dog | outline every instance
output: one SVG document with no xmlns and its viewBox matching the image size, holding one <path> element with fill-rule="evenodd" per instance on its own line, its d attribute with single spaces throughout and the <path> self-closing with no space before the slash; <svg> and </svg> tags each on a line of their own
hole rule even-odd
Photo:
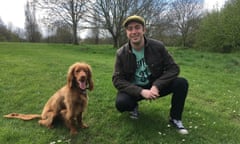
<svg viewBox="0 0 240 144">
<path fill-rule="evenodd" d="M 94 83 L 93 83 L 91 66 L 89 64 L 82 62 L 77 62 L 69 67 L 67 75 L 67 84 L 60 89 L 52 96 L 50 98 L 46 103 L 42 111 L 41 115 L 37 114 L 27 114 L 11 113 L 3 117 L 10 118 L 16 118 L 24 120 L 40 119 L 38 122 L 39 124 L 48 128 L 52 128 L 54 121 L 60 118 L 64 121 L 65 125 L 70 129 L 70 134 L 74 135 L 78 133 L 77 126 L 81 128 L 87 128 L 88 126 L 83 123 L 82 115 L 87 106 L 88 102 L 87 89 L 92 91 L 94 87 Z"/>
</svg>

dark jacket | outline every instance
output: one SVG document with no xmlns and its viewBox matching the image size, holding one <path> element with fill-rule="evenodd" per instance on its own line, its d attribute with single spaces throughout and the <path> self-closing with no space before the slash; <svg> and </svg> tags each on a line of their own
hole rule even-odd
<svg viewBox="0 0 240 144">
<path fill-rule="evenodd" d="M 174 79 L 177 77 L 180 71 L 178 66 L 174 61 L 170 54 L 167 51 L 162 43 L 162 42 L 152 39 L 145 38 L 145 56 L 144 54 L 146 64 L 147 64 L 150 70 L 151 74 L 149 78 L 150 83 L 158 87 L 159 91 L 167 85 Z M 132 83 L 136 69 L 136 58 L 134 54 L 132 53 L 132 49 L 130 43 L 128 42 L 119 49 L 118 50 L 116 54 L 116 59 L 113 76 L 112 75 L 112 80 L 113 84 L 119 91 L 128 93 L 129 95 L 138 96 L 139 96 L 142 89 L 142 88 Z"/>
</svg>

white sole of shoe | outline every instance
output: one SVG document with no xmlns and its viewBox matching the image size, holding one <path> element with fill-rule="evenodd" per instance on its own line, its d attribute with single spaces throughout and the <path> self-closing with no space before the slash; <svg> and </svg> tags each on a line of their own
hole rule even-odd
<svg viewBox="0 0 240 144">
<path fill-rule="evenodd" d="M 185 135 L 188 134 L 188 131 L 185 129 L 180 129 L 179 128 L 178 133 Z"/>
</svg>

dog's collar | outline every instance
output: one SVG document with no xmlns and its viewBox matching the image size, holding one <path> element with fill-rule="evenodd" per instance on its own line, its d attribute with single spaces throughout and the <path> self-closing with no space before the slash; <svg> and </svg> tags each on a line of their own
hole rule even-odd
<svg viewBox="0 0 240 144">
<path fill-rule="evenodd" d="M 88 87 L 84 89 L 80 89 L 81 93 L 83 94 L 87 94 L 87 90 L 90 89 Z"/>
</svg>

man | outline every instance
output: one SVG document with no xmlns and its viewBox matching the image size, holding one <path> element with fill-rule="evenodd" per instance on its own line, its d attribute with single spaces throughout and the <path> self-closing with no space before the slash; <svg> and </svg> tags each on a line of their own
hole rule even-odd
<svg viewBox="0 0 240 144">
<path fill-rule="evenodd" d="M 120 112 L 129 111 L 131 118 L 137 119 L 139 115 L 138 108 L 138 101 L 145 99 L 146 100 L 154 100 L 172 93 L 172 96 L 170 112 L 170 117 L 169 122 L 176 127 L 179 133 L 184 134 L 188 134 L 188 131 L 184 127 L 181 120 L 184 107 L 184 105 L 188 90 L 188 83 L 186 79 L 178 77 L 180 71 L 178 65 L 174 61 L 170 54 L 168 53 L 163 44 L 159 41 L 145 37 L 144 35 L 146 31 L 145 25 L 145 21 L 142 17 L 135 15 L 129 17 L 123 22 L 129 42 L 124 45 L 117 51 L 116 56 L 116 60 L 112 80 L 113 84 L 118 91 L 116 101 L 116 107 Z"/>
</svg>

